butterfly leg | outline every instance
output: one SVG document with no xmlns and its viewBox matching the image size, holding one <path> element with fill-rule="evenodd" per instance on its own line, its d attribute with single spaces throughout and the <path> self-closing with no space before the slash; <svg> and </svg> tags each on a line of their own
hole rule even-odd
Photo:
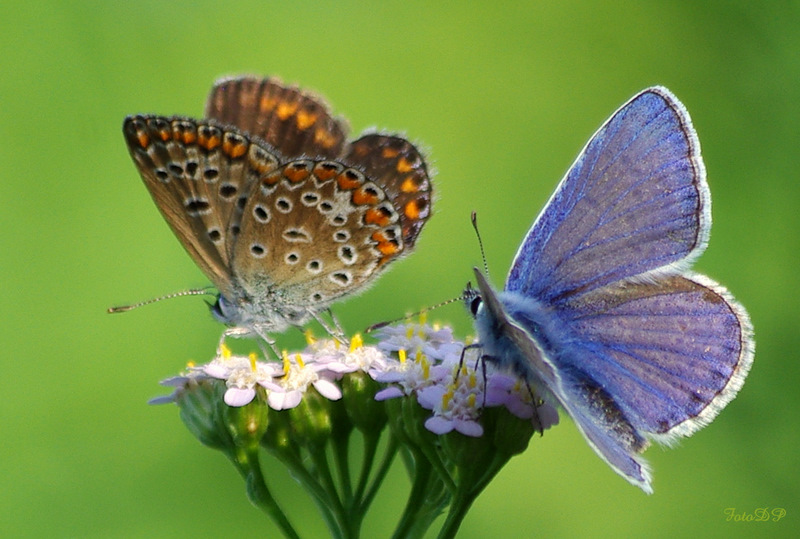
<svg viewBox="0 0 800 539">
<path fill-rule="evenodd" d="M 485 358 L 488 357 L 482 354 L 477 357 L 473 370 L 478 371 L 478 362 L 480 362 L 482 366 L 483 392 L 483 399 L 482 408 L 486 408 L 486 394 L 487 382 L 486 365 Z M 465 362 L 465 358 L 467 350 L 483 348 L 483 346 L 479 343 L 474 343 L 472 344 L 466 345 L 462 348 L 458 370 L 455 377 L 455 381 L 457 381 Z"/>
<path fill-rule="evenodd" d="M 465 357 L 468 349 L 469 350 L 481 348 L 483 346 L 479 343 L 475 343 L 471 344 L 465 345 L 462 349 L 460 357 L 459 366 L 459 372 L 463 368 L 465 361 Z M 475 369 L 477 370 L 477 361 L 483 359 L 480 355 L 476 361 Z"/>
<path fill-rule="evenodd" d="M 257 341 L 265 359 L 269 358 L 270 350 L 276 359 L 280 360 L 282 356 L 279 352 L 276 346 L 276 341 L 268 336 L 266 332 L 261 328 L 255 325 L 254 332 L 260 337 Z M 267 350 L 267 346 L 269 347 L 269 351 Z"/>
<path fill-rule="evenodd" d="M 265 359 L 268 359 L 271 355 L 278 359 L 282 358 L 275 345 L 275 341 L 268 336 L 265 332 L 257 327 L 251 329 L 239 326 L 227 328 L 221 335 L 217 349 L 217 355 L 222 356 L 222 350 L 226 348 L 225 341 L 228 337 L 237 338 L 244 338 L 256 336 L 261 338 L 257 340 L 260 349 Z M 269 346 L 269 352 L 265 345 Z"/>
<path fill-rule="evenodd" d="M 242 338 L 247 336 L 252 333 L 246 328 L 240 327 L 236 327 L 230 327 L 225 329 L 220 338 L 217 349 L 217 355 L 219 356 L 223 355 L 223 351 L 228 347 L 224 343 L 228 337 L 238 338 Z"/>
<path fill-rule="evenodd" d="M 531 398 L 531 405 L 533 409 L 533 415 L 531 419 L 536 431 L 543 435 L 544 424 L 539 414 L 539 408 L 545 404 L 541 398 L 537 397 L 528 381 L 526 379 L 525 384 Z M 483 386 L 484 388 L 482 408 L 486 407 L 486 391 L 488 384 L 486 365 L 487 361 L 493 361 L 493 356 L 485 354 L 480 354 L 476 360 L 474 370 L 478 371 L 478 362 L 480 362 L 482 367 Z M 468 349 L 473 349 L 482 348 L 481 342 L 463 346 L 458 370 L 459 374 L 465 362 L 465 356 Z"/>
<path fill-rule="evenodd" d="M 341 343 L 349 346 L 349 341 L 346 337 L 338 321 L 329 308 L 327 311 L 332 320 L 332 324 L 323 319 L 319 314 L 313 311 L 309 311 L 309 313 L 323 328 L 329 335 Z"/>
<path fill-rule="evenodd" d="M 531 418 L 534 425 L 535 430 L 539 432 L 540 435 L 543 435 L 543 423 L 541 418 L 539 414 L 539 407 L 544 405 L 544 401 L 536 396 L 529 382 L 526 379 L 525 383 L 529 393 L 532 401 L 531 405 L 533 408 L 533 417 Z"/>
<path fill-rule="evenodd" d="M 331 308 L 328 308 L 327 311 L 335 328 L 336 328 L 337 333 L 343 337 L 345 337 L 345 333 L 338 319 L 335 315 Z"/>
<path fill-rule="evenodd" d="M 281 357 L 276 347 L 274 342 L 262 340 L 259 340 L 258 343 L 262 353 L 266 359 L 271 353 L 275 358 L 280 359 Z"/>
</svg>

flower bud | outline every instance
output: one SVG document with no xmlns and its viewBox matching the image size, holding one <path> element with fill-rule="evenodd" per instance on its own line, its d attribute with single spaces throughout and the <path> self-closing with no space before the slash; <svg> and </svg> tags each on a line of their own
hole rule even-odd
<svg viewBox="0 0 800 539">
<path fill-rule="evenodd" d="M 361 431 L 373 433 L 380 432 L 385 426 L 387 421 L 386 408 L 384 403 L 375 399 L 375 395 L 382 387 L 362 371 L 357 371 L 347 375 L 342 378 L 343 401 L 348 415 L 354 426 Z"/>
<path fill-rule="evenodd" d="M 281 411 L 288 414 L 291 422 L 291 427 L 296 441 L 302 446 L 312 445 L 323 446 L 331 436 L 333 425 L 329 401 L 314 390 L 308 390 L 297 407 Z"/>
<path fill-rule="evenodd" d="M 236 407 L 228 405 L 221 401 L 218 404 L 221 417 L 235 445 L 241 448 L 252 448 L 257 447 L 269 424 L 269 409 L 263 399 L 258 397 L 246 405 Z"/>
<path fill-rule="evenodd" d="M 175 401 L 180 410 L 180 417 L 190 432 L 203 444 L 214 449 L 225 451 L 233 450 L 233 442 L 229 432 L 219 418 L 217 411 L 221 406 L 226 406 L 221 398 L 226 390 L 225 383 L 211 379 L 201 379 L 197 380 L 189 379 L 183 387 L 176 390 Z"/>
</svg>

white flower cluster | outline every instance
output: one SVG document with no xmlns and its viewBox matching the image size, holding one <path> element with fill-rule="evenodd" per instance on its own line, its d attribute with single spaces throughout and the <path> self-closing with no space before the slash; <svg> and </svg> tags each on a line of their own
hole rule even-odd
<svg viewBox="0 0 800 539">
<path fill-rule="evenodd" d="M 480 361 L 470 353 L 464 354 L 464 343 L 455 341 L 450 328 L 437 329 L 420 323 L 382 328 L 377 335 L 379 339 L 378 349 L 397 354 L 398 358 L 381 362 L 382 370 L 374 369 L 369 374 L 377 381 L 392 384 L 375 395 L 380 400 L 405 396 L 415 396 L 419 404 L 434 413 L 425 423 L 425 427 L 438 435 L 455 430 L 467 436 L 480 437 L 484 432 L 479 420 L 482 407 L 505 406 L 512 414 L 524 419 L 533 419 L 536 412 L 543 430 L 558 423 L 558 415 L 555 408 L 544 402 L 535 407 L 529 388 L 517 379 L 495 370 L 493 365 Z"/>
<path fill-rule="evenodd" d="M 259 386 L 264 388 L 269 407 L 275 410 L 289 409 L 297 406 L 310 386 L 327 399 L 340 400 L 343 392 L 335 382 L 348 373 L 363 371 L 376 381 L 387 385 L 374 396 L 378 400 L 407 396 L 415 398 L 422 407 L 433 412 L 425 423 L 427 429 L 437 434 L 442 434 L 455 430 L 465 435 L 476 437 L 484 434 L 479 419 L 483 406 L 505 406 L 513 415 L 531 420 L 536 412 L 543 429 L 558 423 L 557 410 L 545 403 L 535 407 L 528 387 L 514 378 L 494 370 L 492 365 L 464 359 L 464 344 L 454 340 L 450 328 L 435 329 L 423 324 L 407 324 L 380 329 L 376 334 L 378 346 L 364 346 L 357 336 L 349 348 L 333 340 L 325 340 L 312 343 L 302 352 L 283 355 L 282 362 L 259 362 L 253 354 L 248 357 L 232 355 L 225 347 L 209 364 L 190 368 L 187 374 L 163 381 L 162 385 L 177 387 L 172 395 L 157 398 L 149 401 L 154 404 L 176 401 L 181 390 L 192 380 L 215 379 L 224 380 L 227 386 L 223 399 L 227 405 L 236 407 L 248 404 L 255 398 Z"/>
</svg>

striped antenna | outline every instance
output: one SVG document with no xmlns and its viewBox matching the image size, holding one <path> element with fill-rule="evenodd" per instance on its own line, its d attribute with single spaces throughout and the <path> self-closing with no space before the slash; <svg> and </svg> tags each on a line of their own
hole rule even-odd
<svg viewBox="0 0 800 539">
<path fill-rule="evenodd" d="M 113 307 L 108 308 L 107 312 L 111 314 L 131 311 L 137 308 L 164 300 L 187 296 L 208 295 L 216 296 L 216 294 L 206 289 L 193 289 L 191 290 L 186 290 L 173 293 L 132 304 L 128 305 Z"/>
</svg>

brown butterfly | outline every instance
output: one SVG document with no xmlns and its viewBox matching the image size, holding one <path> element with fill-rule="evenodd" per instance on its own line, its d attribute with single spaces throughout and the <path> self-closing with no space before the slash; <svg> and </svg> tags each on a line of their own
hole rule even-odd
<svg viewBox="0 0 800 539">
<path fill-rule="evenodd" d="M 314 95 L 271 78 L 244 77 L 219 80 L 208 98 L 205 120 L 151 115 L 132 115 L 124 120 L 123 132 L 132 157 L 159 210 L 195 262 L 220 292 L 211 312 L 217 319 L 232 327 L 225 335 L 258 335 L 271 343 L 269 334 L 316 319 L 336 300 L 364 289 L 391 262 L 409 253 L 431 213 L 432 192 L 427 166 L 418 149 L 402 137 L 372 133 L 348 143 L 346 122 L 332 116 L 326 104 Z"/>
</svg>

